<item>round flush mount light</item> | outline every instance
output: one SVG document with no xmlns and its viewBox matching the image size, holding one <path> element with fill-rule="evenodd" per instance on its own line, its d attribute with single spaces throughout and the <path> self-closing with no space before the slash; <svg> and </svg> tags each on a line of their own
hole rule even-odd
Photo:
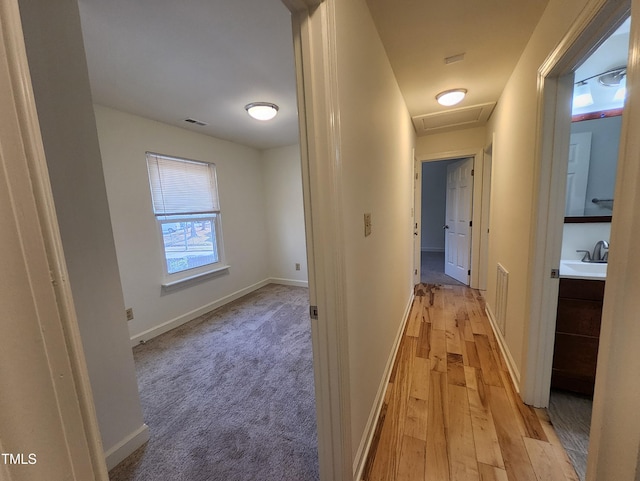
<svg viewBox="0 0 640 481">
<path fill-rule="evenodd" d="M 265 121 L 270 120 L 274 118 L 278 112 L 279 108 L 276 104 L 265 102 L 255 102 L 246 104 L 245 109 L 249 115 L 253 118 L 258 120 Z"/>
<path fill-rule="evenodd" d="M 459 103 L 463 100 L 466 95 L 467 91 L 466 89 L 459 88 L 457 89 L 453 89 L 441 92 L 435 96 L 438 103 L 444 106 L 451 106 L 455 105 Z"/>
</svg>

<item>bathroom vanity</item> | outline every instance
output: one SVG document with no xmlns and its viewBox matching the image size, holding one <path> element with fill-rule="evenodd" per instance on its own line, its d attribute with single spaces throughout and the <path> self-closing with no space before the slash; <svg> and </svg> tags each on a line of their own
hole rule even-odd
<svg viewBox="0 0 640 481">
<path fill-rule="evenodd" d="M 556 323 L 555 344 L 551 385 L 555 388 L 576 392 L 587 395 L 593 395 L 598 349 L 606 271 L 606 264 L 589 264 L 572 261 L 565 265 L 561 265 L 559 294 Z"/>
</svg>

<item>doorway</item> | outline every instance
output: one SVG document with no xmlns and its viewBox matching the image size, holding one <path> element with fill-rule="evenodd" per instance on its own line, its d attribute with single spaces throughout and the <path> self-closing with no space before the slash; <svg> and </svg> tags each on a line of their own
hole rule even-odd
<svg viewBox="0 0 640 481">
<path fill-rule="evenodd" d="M 435 161 L 422 163 L 421 233 L 420 282 L 428 284 L 469 285 L 470 255 L 470 234 L 466 229 L 459 233 L 463 238 L 459 246 L 457 240 L 456 226 L 458 216 L 467 217 L 471 214 L 471 198 L 465 198 L 467 192 L 460 192 L 455 184 L 455 169 L 467 160 L 473 166 L 473 158 Z M 451 187 L 449 182 L 450 172 L 454 178 Z M 460 213 L 457 207 L 460 202 L 462 208 Z M 468 200 L 468 207 L 464 204 Z"/>
<path fill-rule="evenodd" d="M 612 212 L 625 90 L 630 18 L 624 23 L 597 48 L 575 71 L 572 116 L 571 120 L 565 203 L 565 215 L 562 238 L 558 305 L 549 406 L 549 416 L 580 478 L 585 479 L 602 307 L 605 285 Z M 581 273 L 573 272 L 577 268 L 583 269 Z"/>
<path fill-rule="evenodd" d="M 488 248 L 488 237 L 481 235 L 482 231 L 488 233 L 489 223 L 488 209 L 490 193 L 490 171 L 487 176 L 486 155 L 484 149 L 467 149 L 450 152 L 416 155 L 415 159 L 414 208 L 415 215 L 414 234 L 414 283 L 424 282 L 423 278 L 433 279 L 435 283 L 454 285 L 466 285 L 474 289 L 483 289 L 486 285 L 487 268 L 482 269 L 482 263 L 486 263 Z M 463 258 L 455 254 L 449 259 L 451 264 L 459 263 L 468 265 L 463 279 L 456 279 L 445 272 L 446 247 L 445 234 L 448 223 L 446 217 L 446 194 L 450 186 L 447 177 L 447 167 L 453 169 L 453 165 L 458 165 L 458 176 L 466 169 L 468 188 L 464 186 L 464 204 L 468 206 L 468 211 L 456 221 L 467 226 L 469 231 L 456 229 L 456 233 L 464 234 L 469 247 L 464 247 L 462 251 L 468 258 Z M 457 211 L 457 206 L 452 206 L 452 211 Z M 426 277 L 421 273 L 426 269 Z M 489 160 L 489 171 L 492 164 Z"/>
<path fill-rule="evenodd" d="M 539 407 L 549 407 L 552 368 L 557 369 L 556 361 L 563 359 L 554 349 L 558 345 L 559 333 L 563 336 L 567 334 L 565 321 L 560 319 L 559 298 L 568 292 L 562 287 L 563 277 L 573 277 L 562 267 L 566 259 L 584 269 L 575 245 L 567 246 L 567 241 L 588 243 L 589 256 L 598 242 L 616 229 L 598 231 L 592 239 L 584 233 L 574 234 L 575 224 L 585 231 L 596 229 L 597 221 L 605 225 L 611 222 L 612 209 L 606 214 L 599 210 L 599 216 L 591 215 L 591 222 L 583 220 L 575 223 L 565 210 L 568 204 L 572 210 L 581 203 L 567 198 L 580 189 L 572 189 L 567 176 L 578 172 L 568 167 L 572 142 L 576 146 L 580 143 L 577 139 L 571 140 L 571 134 L 583 130 L 586 121 L 608 118 L 622 113 L 612 114 L 613 108 L 597 109 L 595 113 L 586 113 L 587 117 L 578 118 L 579 112 L 570 108 L 573 97 L 575 107 L 580 108 L 583 86 L 596 79 L 597 89 L 607 87 L 607 76 L 615 71 L 626 80 L 626 60 L 621 66 L 610 53 L 605 55 L 607 61 L 614 62 L 616 66 L 594 67 L 592 72 L 587 74 L 582 70 L 608 38 L 614 36 L 629 16 L 629 3 L 619 2 L 593 13 L 579 26 L 575 26 L 567 35 L 564 41 L 566 46 L 553 53 L 538 71 L 542 94 L 540 99 L 543 110 L 539 134 L 541 138 L 541 180 L 538 200 L 537 239 L 533 261 L 532 296 L 529 351 L 522 395 L 526 403 Z M 586 432 L 591 433 L 592 439 L 582 440 L 583 458 L 576 466 L 581 478 L 585 480 L 586 470 L 587 447 L 592 469 L 602 461 L 602 449 L 610 450 L 611 432 L 605 433 L 603 429 L 603 413 L 608 409 L 604 399 L 608 394 L 595 388 L 592 430 L 587 422 Z M 602 325 L 608 336 L 601 340 L 599 322 L 594 348 L 601 351 L 600 355 L 592 354 L 594 365 L 591 371 L 595 382 L 595 359 L 599 360 L 598 379 L 602 379 L 600 372 L 612 370 L 612 317 L 610 313 L 606 328 Z M 600 201 L 606 199 L 610 205 L 613 197 L 587 194 L 585 201 L 579 209 L 586 215 L 603 206 Z M 610 98 L 615 97 L 622 82 L 618 78 L 615 89 L 609 88 Z M 611 271 L 611 283 L 620 284 L 618 271 Z M 568 410 L 573 417 L 577 414 L 578 408 L 574 404 Z M 573 432 L 579 421 L 574 418 L 570 423 Z M 589 92 L 594 97 L 584 103 L 595 104 L 595 92 Z M 585 357 L 586 349 L 579 349 L 580 358 Z M 620 160 L 624 163 L 625 155 L 621 149 Z M 609 440 L 607 448 L 603 447 L 604 440 Z M 594 131 L 604 130 L 600 124 Z M 607 291 L 615 292 L 608 284 Z M 628 51 L 628 45 L 624 50 L 625 58 Z M 587 191 L 592 188 L 587 180 Z M 582 129 L 575 129 L 580 122 Z M 618 225 L 617 232 L 623 231 Z"/>
</svg>

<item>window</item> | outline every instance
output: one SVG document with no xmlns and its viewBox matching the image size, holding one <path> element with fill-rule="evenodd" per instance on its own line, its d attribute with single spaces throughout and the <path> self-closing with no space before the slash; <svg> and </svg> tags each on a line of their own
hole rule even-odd
<svg viewBox="0 0 640 481">
<path fill-rule="evenodd" d="M 165 272 L 169 277 L 189 270 L 196 275 L 214 269 L 216 264 L 221 265 L 220 211 L 215 168 L 215 164 L 166 156 L 147 152 L 147 163 L 154 211 L 158 224 L 164 252 Z"/>
</svg>

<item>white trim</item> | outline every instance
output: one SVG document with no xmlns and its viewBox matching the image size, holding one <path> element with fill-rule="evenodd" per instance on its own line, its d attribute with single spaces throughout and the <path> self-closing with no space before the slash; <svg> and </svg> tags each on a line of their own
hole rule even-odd
<svg viewBox="0 0 640 481">
<path fill-rule="evenodd" d="M 320 481 L 345 481 L 353 479 L 352 465 L 348 336 L 347 310 L 345 294 L 346 286 L 343 233 L 344 227 L 342 205 L 340 119 L 338 92 L 335 1 L 325 1 L 315 7 L 292 13 L 296 68 L 303 182 L 310 290 L 309 295 L 311 303 L 318 306 L 318 320 L 312 321 L 312 333 L 316 395 Z"/>
<path fill-rule="evenodd" d="M 71 471 L 67 473 L 69 480 L 89 479 L 107 481 L 108 476 L 89 378 L 64 256 L 43 145 L 25 47 L 19 6 L 16 0 L 0 1 L 0 51 L 6 58 L 7 72 L 10 78 L 3 78 L 3 87 L 10 83 L 12 88 L 13 108 L 3 108 L 2 116 L 6 146 L 16 146 L 21 143 L 19 155 L 12 155 L 10 163 L 15 169 L 25 167 L 29 170 L 30 189 L 19 183 L 17 178 L 12 178 L 12 193 L 24 203 L 16 220 L 22 231 L 24 255 L 32 261 L 28 271 L 31 284 L 31 297 L 35 311 L 40 315 L 24 319 L 25 323 L 37 323 L 42 337 L 34 340 L 32 348 L 45 353 L 49 361 L 50 371 L 49 379 L 24 378 L 25 384 L 49 382 L 54 388 L 58 408 L 35 403 L 31 412 L 46 413 L 56 416 L 54 424 L 66 441 L 66 446 L 59 446 L 51 453 L 65 453 L 59 459 L 52 459 L 44 466 L 60 466 L 66 462 Z M 36 211 L 27 213 L 24 207 L 32 201 Z M 8 138 L 10 126 L 20 139 Z M 20 429 L 22 420 L 18 417 L 13 428 Z M 0 471 L 2 479 L 9 469 L 4 466 Z M 5 371 L 19 373 L 13 366 L 9 366 Z M 37 234 L 26 230 L 36 227 L 40 230 Z M 33 439 L 35 451 L 40 441 Z M 7 410 L 16 407 L 10 403 Z M 40 255 L 45 262 L 39 263 Z"/>
<path fill-rule="evenodd" d="M 226 273 L 229 271 L 230 267 L 229 265 L 225 265 L 202 272 L 198 273 L 172 281 L 166 282 L 161 285 L 163 292 L 166 292 L 174 290 L 179 287 L 185 287 L 181 284 L 189 283 L 193 281 L 200 281 Z"/>
<path fill-rule="evenodd" d="M 389 381 L 393 368 L 406 324 L 407 324 L 415 296 L 413 292 L 409 296 L 409 301 L 405 309 L 400 327 L 396 335 L 393 347 L 387 361 L 382 379 L 378 389 L 374 403 L 365 427 L 364 433 L 354 459 L 353 468 L 353 472 L 355 473 L 354 480 L 361 480 L 376 429 L 378 421 L 383 404 L 386 391 L 389 385 Z"/>
<path fill-rule="evenodd" d="M 108 470 L 111 470 L 136 450 L 146 443 L 150 438 L 150 434 L 148 425 L 144 424 L 131 433 L 118 443 L 108 450 L 105 454 L 106 463 Z"/>
<path fill-rule="evenodd" d="M 416 185 L 416 189 L 420 191 L 415 196 L 416 199 L 422 199 L 422 164 L 427 162 L 453 160 L 464 158 L 473 158 L 473 169 L 474 171 L 473 182 L 472 215 L 473 226 L 471 229 L 471 264 L 469 267 L 471 271 L 471 275 L 469 279 L 469 287 L 476 289 L 479 287 L 480 261 L 481 237 L 479 234 L 483 229 L 488 229 L 489 225 L 484 225 L 487 219 L 482 217 L 482 198 L 483 182 L 484 160 L 484 147 L 478 147 L 459 150 L 417 155 L 416 172 L 420 171 L 420 177 L 421 181 Z M 421 267 L 416 266 L 420 275 Z M 420 218 L 420 230 L 422 227 Z"/>
<path fill-rule="evenodd" d="M 268 279 L 269 284 L 270 283 L 284 285 L 299 287 L 309 287 L 308 281 L 291 279 L 279 278 L 274 278 L 272 277 Z"/>
<path fill-rule="evenodd" d="M 152 328 L 135 335 L 130 338 L 131 345 L 132 347 L 158 336 L 188 322 L 203 314 L 222 306 L 269 284 L 269 278 L 239 290 L 203 306 L 188 312 Z"/>
<path fill-rule="evenodd" d="M 505 340 L 498 329 L 494 314 L 492 312 L 489 304 L 485 304 L 485 311 L 488 317 L 493 333 L 497 340 L 502 354 L 506 362 L 509 373 L 517 392 L 520 393 L 520 373 Z"/>
</svg>

